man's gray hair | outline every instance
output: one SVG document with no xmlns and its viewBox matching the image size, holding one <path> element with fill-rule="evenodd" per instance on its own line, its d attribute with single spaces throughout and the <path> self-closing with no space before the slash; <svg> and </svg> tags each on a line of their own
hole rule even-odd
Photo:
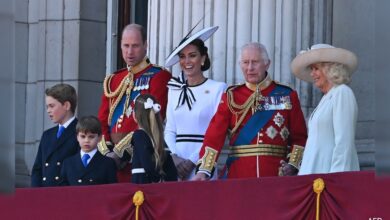
<svg viewBox="0 0 390 220">
<path fill-rule="evenodd" d="M 251 48 L 258 49 L 261 55 L 263 60 L 265 61 L 269 61 L 270 60 L 268 54 L 266 47 L 262 44 L 257 42 L 252 42 L 244 44 L 241 48 L 240 61 L 241 59 L 241 55 L 244 50 L 248 48 Z"/>
</svg>

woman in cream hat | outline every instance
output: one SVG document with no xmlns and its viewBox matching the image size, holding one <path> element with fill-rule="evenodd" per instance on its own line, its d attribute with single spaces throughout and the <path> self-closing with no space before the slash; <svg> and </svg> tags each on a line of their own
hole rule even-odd
<svg viewBox="0 0 390 220">
<path fill-rule="evenodd" d="M 355 146 L 355 132 L 358 110 L 356 100 L 353 91 L 346 85 L 350 82 L 352 73 L 356 70 L 357 64 L 357 59 L 354 53 L 344 49 L 325 44 L 317 44 L 312 46 L 309 50 L 303 51 L 295 57 L 291 64 L 292 71 L 296 77 L 308 82 L 312 82 L 324 95 L 317 106 L 312 113 L 308 121 L 308 137 L 300 169 L 298 174 L 301 175 L 317 173 L 327 173 L 359 170 L 359 163 L 357 153 Z"/>
<path fill-rule="evenodd" d="M 173 159 L 177 169 L 179 179 L 184 180 L 190 180 L 195 174 L 195 165 L 199 159 L 199 152 L 203 143 L 204 135 L 211 119 L 216 111 L 222 95 L 227 87 L 225 83 L 206 78 L 202 73 L 210 68 L 211 64 L 208 54 L 208 49 L 204 43 L 219 27 L 215 26 L 203 29 L 189 37 L 185 37 L 173 51 L 166 61 L 166 66 L 170 66 L 179 63 L 182 71 L 178 78 L 174 77 L 168 83 L 169 90 L 168 93 L 167 120 L 164 135 L 165 140 L 172 154 Z"/>
</svg>

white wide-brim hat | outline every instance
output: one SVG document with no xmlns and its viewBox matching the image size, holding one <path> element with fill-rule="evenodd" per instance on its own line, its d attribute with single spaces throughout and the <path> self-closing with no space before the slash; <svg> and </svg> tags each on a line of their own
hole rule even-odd
<svg viewBox="0 0 390 220">
<path fill-rule="evenodd" d="M 175 64 L 179 61 L 179 58 L 178 53 L 186 46 L 194 40 L 196 39 L 200 39 L 203 41 L 205 41 L 211 37 L 218 28 L 218 26 L 212 26 L 214 27 L 209 27 L 201 30 L 190 37 L 186 38 L 184 38 L 181 42 L 173 51 L 168 57 L 166 60 L 165 67 L 169 67 Z"/>
<path fill-rule="evenodd" d="M 327 44 L 314 44 L 310 49 L 302 51 L 292 60 L 291 67 L 292 71 L 296 77 L 302 80 L 309 82 L 314 82 L 310 75 L 311 71 L 310 65 L 317 63 L 325 62 L 329 62 L 338 63 L 345 65 L 345 66 L 351 75 L 356 69 L 358 61 L 356 55 L 352 52 L 348 50 L 340 48 L 337 48 Z"/>
</svg>

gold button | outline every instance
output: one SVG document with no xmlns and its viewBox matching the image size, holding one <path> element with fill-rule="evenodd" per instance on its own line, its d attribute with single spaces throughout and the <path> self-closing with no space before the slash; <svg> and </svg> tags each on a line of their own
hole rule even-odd
<svg viewBox="0 0 390 220">
<path fill-rule="evenodd" d="M 118 128 L 121 128 L 122 127 L 121 124 L 118 124 Z"/>
<path fill-rule="evenodd" d="M 259 143 L 263 143 L 263 140 L 259 140 Z"/>
<path fill-rule="evenodd" d="M 212 157 L 214 154 L 212 151 L 211 153 L 210 153 Z"/>
<path fill-rule="evenodd" d="M 80 179 L 77 181 L 80 183 L 83 181 Z"/>
<path fill-rule="evenodd" d="M 42 180 L 45 181 L 46 181 L 46 177 L 43 177 Z"/>
<path fill-rule="evenodd" d="M 59 177 L 57 176 L 56 175 L 55 180 L 59 180 Z"/>
<path fill-rule="evenodd" d="M 259 133 L 259 137 L 260 135 L 262 138 L 263 134 L 264 133 Z"/>
<path fill-rule="evenodd" d="M 49 165 L 49 163 L 45 163 L 45 166 L 48 167 Z"/>
<path fill-rule="evenodd" d="M 57 162 L 57 166 L 60 166 L 61 163 L 59 162 Z"/>
</svg>

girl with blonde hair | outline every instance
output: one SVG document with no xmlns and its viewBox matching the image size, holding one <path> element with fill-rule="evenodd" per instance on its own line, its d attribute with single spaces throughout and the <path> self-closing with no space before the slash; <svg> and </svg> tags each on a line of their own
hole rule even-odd
<svg viewBox="0 0 390 220">
<path fill-rule="evenodd" d="M 164 140 L 162 121 L 159 112 L 161 108 L 160 104 L 157 103 L 155 98 L 148 94 L 143 94 L 138 96 L 135 100 L 133 115 L 135 122 L 137 122 L 139 128 L 133 132 L 131 143 L 133 147 L 132 168 L 132 183 L 151 183 L 167 181 L 177 181 L 177 172 L 169 151 Z"/>
</svg>

